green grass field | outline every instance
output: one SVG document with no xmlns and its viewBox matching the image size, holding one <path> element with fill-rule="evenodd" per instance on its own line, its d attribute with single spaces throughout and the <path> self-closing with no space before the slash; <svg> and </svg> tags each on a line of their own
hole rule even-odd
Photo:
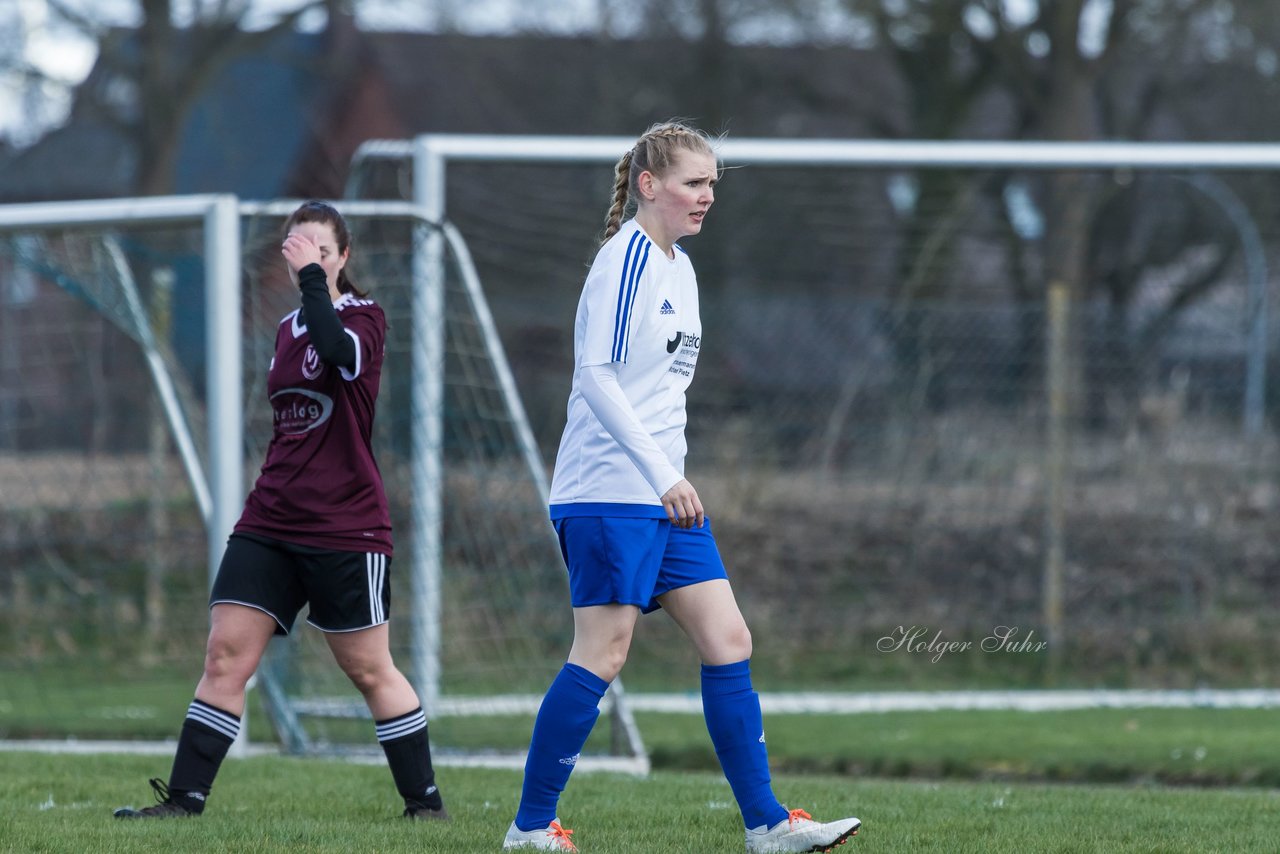
<svg viewBox="0 0 1280 854">
<path fill-rule="evenodd" d="M 271 757 L 227 761 L 204 818 L 158 822 L 121 822 L 110 817 L 114 806 L 150 803 L 146 777 L 166 774 L 167 760 L 133 756 L 77 756 L 13 753 L 0 755 L 0 850 L 18 852 L 271 852 L 495 852 L 515 809 L 520 781 L 519 772 L 444 768 L 439 779 L 454 817 L 449 824 L 403 822 L 388 774 L 384 767 Z M 841 851 L 1012 854 L 1039 852 L 1274 852 L 1280 835 L 1280 794 L 1262 790 L 884 781 L 825 776 L 776 775 L 775 788 L 788 805 L 805 807 L 820 818 L 852 812 L 864 820 L 864 830 Z M 726 783 L 716 774 L 659 772 L 644 780 L 603 774 L 577 774 L 562 802 L 561 816 L 585 854 L 633 854 L 637 852 L 742 852 L 740 823 Z"/>
<path fill-rule="evenodd" d="M 765 717 L 779 797 L 822 818 L 853 812 L 865 821 L 865 831 L 841 852 L 1276 852 L 1280 847 L 1280 750 L 1274 709 L 1107 709 L 1061 712 L 972 711 Z M 0 752 L 0 852 L 163 851 L 496 851 L 519 797 L 519 773 L 443 767 L 440 780 L 456 819 L 447 826 L 418 826 L 401 821 L 389 775 L 383 767 L 275 757 L 228 761 L 206 817 L 191 822 L 121 823 L 109 818 L 113 807 L 151 802 L 147 777 L 168 775 L 168 756 L 74 756 Z M 636 716 L 656 771 L 649 780 L 581 773 L 571 783 L 561 815 L 586 853 L 661 851 L 742 851 L 737 814 L 699 716 L 643 713 Z M 7 737 L 174 738 L 191 690 L 183 673 L 164 685 L 133 685 L 87 678 L 72 691 L 39 679 L 5 679 L 0 728 Z M 525 747 L 532 721 L 516 718 L 435 719 L 430 726 L 437 748 L 472 746 Z M 372 723 L 351 720 L 346 735 L 374 749 Z M 251 731 L 259 741 L 272 737 L 259 704 L 251 706 Z M 607 741 L 607 728 L 599 725 L 592 741 L 600 749 Z"/>
</svg>

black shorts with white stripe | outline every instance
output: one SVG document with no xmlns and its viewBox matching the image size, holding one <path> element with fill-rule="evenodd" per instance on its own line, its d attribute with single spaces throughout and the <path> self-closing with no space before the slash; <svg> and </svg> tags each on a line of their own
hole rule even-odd
<svg viewBox="0 0 1280 854">
<path fill-rule="evenodd" d="M 309 604 L 308 623 L 326 632 L 351 632 L 388 622 L 390 599 L 389 571 L 391 556 L 378 553 L 348 552 L 298 545 L 255 534 L 238 533 L 230 537 L 210 597 L 210 605 L 224 603 L 248 606 L 270 615 L 277 623 L 276 634 L 288 634 L 303 605 Z"/>
</svg>

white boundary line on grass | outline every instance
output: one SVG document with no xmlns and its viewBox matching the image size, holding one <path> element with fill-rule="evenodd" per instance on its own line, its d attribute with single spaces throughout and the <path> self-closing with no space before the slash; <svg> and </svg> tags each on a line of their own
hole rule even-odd
<svg viewBox="0 0 1280 854">
<path fill-rule="evenodd" d="M 920 711 L 972 710 L 1054 711 L 1105 708 L 1280 708 L 1280 690 L 1271 689 L 1197 690 L 1034 690 L 844 693 L 794 692 L 760 692 L 762 711 L 774 714 L 851 714 Z M 628 701 L 634 711 L 674 713 L 701 713 L 701 698 L 695 693 L 643 694 L 629 693 Z"/>
<path fill-rule="evenodd" d="M 973 710 L 1055 711 L 1098 708 L 1280 708 L 1280 689 L 1106 690 L 1036 690 L 837 693 L 827 692 L 760 692 L 762 711 L 773 714 L 855 714 L 918 711 Z M 543 698 L 536 694 L 440 697 L 433 711 L 432 718 L 536 715 Z M 628 693 L 627 702 L 632 711 L 680 714 L 702 714 L 701 699 L 697 692 Z M 326 716 L 364 715 L 363 707 L 352 701 L 321 698 L 300 703 L 302 713 Z M 601 705 L 602 712 L 609 710 L 610 696 L 606 695 Z"/>
<path fill-rule="evenodd" d="M 1099 708 L 1280 708 L 1280 689 L 1195 690 L 1030 690 L 838 693 L 820 692 L 760 692 L 762 711 L 774 714 L 855 714 L 914 711 L 979 710 L 1054 711 Z M 485 697 L 442 697 L 435 711 L 435 717 L 536 714 L 542 699 L 537 695 L 500 695 Z M 667 693 L 628 693 L 628 704 L 632 711 L 684 714 L 702 714 L 701 698 L 697 692 Z M 607 695 L 602 708 L 608 708 Z"/>
<path fill-rule="evenodd" d="M 62 740 L 0 740 L 0 752 L 24 752 L 83 755 L 104 754 L 171 756 L 176 748 L 176 741 L 146 741 L 66 739 Z M 465 754 L 454 755 L 446 751 L 434 751 L 433 764 L 437 767 L 451 767 L 519 769 L 525 766 L 526 753 Z M 579 759 L 575 770 L 585 772 L 607 772 L 646 776 L 651 769 L 647 757 L 586 756 Z M 386 758 L 380 751 L 370 750 L 365 752 L 339 753 L 322 757 L 360 764 L 385 765 Z M 277 745 L 249 744 L 238 758 L 283 755 Z"/>
<path fill-rule="evenodd" d="M 34 739 L 30 741 L 0 739 L 0 753 L 118 754 L 142 757 L 172 757 L 178 741 L 97 741 L 82 739 Z M 444 749 L 431 756 L 437 768 L 525 768 L 525 753 L 507 753 L 453 755 Z M 633 757 L 582 757 L 576 767 L 577 771 L 605 771 L 642 776 L 649 774 L 649 759 Z M 362 764 L 387 764 L 387 757 L 373 746 L 365 752 L 326 754 L 323 758 Z M 282 755 L 278 744 L 247 744 L 241 757 L 276 757 Z"/>
<path fill-rule="evenodd" d="M 68 739 L 0 740 L 0 752 L 26 752 L 87 755 L 94 754 L 173 755 L 178 743 L 174 740 L 150 741 L 116 740 L 93 740 L 69 738 Z M 245 756 L 279 755 L 280 751 L 275 745 L 249 745 Z"/>
<path fill-rule="evenodd" d="M 761 692 L 761 709 L 768 714 L 857 714 L 917 711 L 1008 710 L 1032 712 L 1111 708 L 1168 708 L 1261 709 L 1280 708 L 1280 689 L 1248 689 L 1230 690 L 1198 689 L 1190 690 L 1030 690 L 843 693 L 797 692 Z M 0 740 L 0 752 L 95 753 L 172 754 L 176 740 L 150 741 L 70 740 Z M 542 699 L 536 695 L 507 695 L 495 697 L 449 698 L 444 715 L 535 714 Z M 677 693 L 630 693 L 627 697 L 633 711 L 679 714 L 701 714 L 701 697 L 694 692 Z M 512 756 L 500 754 L 465 759 L 442 752 L 441 763 L 505 767 L 512 761 Z M 599 766 L 601 770 L 632 770 L 636 759 L 622 757 L 583 757 L 582 764 Z M 275 746 L 250 745 L 248 755 L 272 755 L 280 753 Z"/>
</svg>

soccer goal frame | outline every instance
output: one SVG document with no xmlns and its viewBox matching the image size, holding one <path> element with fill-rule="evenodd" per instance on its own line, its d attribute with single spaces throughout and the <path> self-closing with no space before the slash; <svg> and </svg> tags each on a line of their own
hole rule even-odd
<svg viewBox="0 0 1280 854">
<path fill-rule="evenodd" d="M 1137 169 L 1164 171 L 1277 169 L 1280 165 L 1280 145 L 1234 143 L 1027 142 L 799 139 L 720 139 L 714 147 L 721 162 L 729 166 L 818 167 L 925 169 L 954 168 L 981 169 L 1064 170 Z M 348 180 L 348 195 L 354 195 L 361 185 L 365 166 L 376 161 L 407 163 L 411 168 L 412 199 L 432 221 L 447 222 L 446 191 L 450 163 L 560 164 L 581 163 L 614 164 L 636 141 L 630 137 L 524 136 L 425 134 L 406 140 L 372 140 L 361 145 L 354 154 Z M 1262 240 L 1243 205 L 1224 185 L 1195 177 L 1187 181 L 1222 212 L 1235 228 L 1245 254 L 1249 313 L 1245 366 L 1243 425 L 1245 435 L 1256 438 L 1263 429 L 1267 365 L 1268 295 Z M 1049 466 L 1047 544 L 1044 572 L 1044 619 L 1055 650 L 1062 631 L 1063 552 L 1062 547 L 1064 466 Z M 1068 305 L 1064 287 L 1050 287 L 1048 361 L 1063 378 Z M 1050 456 L 1064 456 L 1067 414 L 1061 389 L 1048 394 Z M 428 280 L 442 277 L 442 257 L 438 250 L 426 254 Z"/>
<path fill-rule="evenodd" d="M 0 205 L 0 235 L 45 229 L 75 229 L 203 224 L 206 347 L 207 461 L 203 461 L 124 258 L 110 235 L 101 238 L 108 255 L 116 259 L 123 297 L 207 534 L 207 580 L 211 587 L 227 540 L 240 514 L 244 498 L 245 415 L 243 406 L 242 223 L 246 217 L 285 217 L 299 206 L 298 199 L 248 203 L 229 194 Z M 546 494 L 546 475 L 478 277 L 460 234 L 451 225 L 429 219 L 419 206 L 407 201 L 337 201 L 347 219 L 375 218 L 408 222 L 412 229 L 412 377 L 409 394 L 414 429 L 410 430 L 412 558 L 409 563 L 411 674 L 429 717 L 499 714 L 533 715 L 538 698 L 443 696 L 440 653 L 443 519 L 442 509 L 445 318 L 444 252 L 449 252 L 514 432 L 515 451 L 538 495 Z M 303 754 L 325 749 L 310 738 L 303 720 L 307 715 L 342 718 L 368 717 L 362 703 L 338 698 L 292 698 L 274 674 L 269 655 L 254 682 L 262 691 L 269 715 L 287 749 Z M 649 762 L 618 685 L 604 703 L 614 724 L 610 756 L 583 757 L 584 767 L 644 774 Z M 445 761 L 469 761 L 508 766 L 522 758 L 490 754 L 477 760 L 443 756 Z M 232 752 L 245 752 L 247 725 Z M 554 541 L 548 524 L 548 549 Z"/>
</svg>

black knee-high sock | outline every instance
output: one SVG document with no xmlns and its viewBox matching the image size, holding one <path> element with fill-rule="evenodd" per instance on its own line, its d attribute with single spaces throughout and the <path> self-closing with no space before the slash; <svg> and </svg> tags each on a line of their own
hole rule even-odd
<svg viewBox="0 0 1280 854">
<path fill-rule="evenodd" d="M 180 736 L 168 785 L 171 799 L 195 813 L 201 813 L 219 768 L 230 747 L 239 733 L 241 722 L 239 717 L 196 699 L 190 704 Z"/>
<path fill-rule="evenodd" d="M 442 808 L 443 802 L 436 786 L 430 752 L 426 717 L 420 706 L 412 712 L 393 718 L 375 722 L 377 737 L 386 755 L 390 769 L 398 791 L 410 807 L 419 806 L 437 810 Z"/>
</svg>

